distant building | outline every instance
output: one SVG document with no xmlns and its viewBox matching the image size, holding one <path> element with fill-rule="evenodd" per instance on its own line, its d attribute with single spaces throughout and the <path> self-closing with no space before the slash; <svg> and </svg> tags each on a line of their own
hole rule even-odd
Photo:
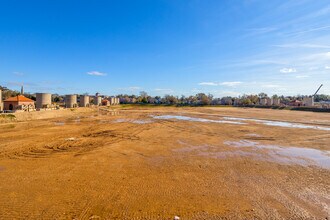
<svg viewBox="0 0 330 220">
<path fill-rule="evenodd" d="M 267 98 L 262 98 L 259 100 L 259 104 L 262 105 L 267 105 Z"/>
<path fill-rule="evenodd" d="M 272 105 L 276 106 L 280 106 L 280 99 L 278 98 L 272 98 Z"/>
<path fill-rule="evenodd" d="M 323 108 L 325 108 L 330 109 L 330 101 L 320 101 L 318 104 Z"/>
<path fill-rule="evenodd" d="M 234 106 L 237 106 L 241 105 L 241 100 L 237 98 L 235 98 L 234 101 Z"/>
<path fill-rule="evenodd" d="M 299 107 L 303 105 L 302 101 L 296 100 L 292 100 L 294 101 L 289 102 L 289 106 L 292 106 Z"/>
<path fill-rule="evenodd" d="M 266 98 L 266 105 L 269 106 L 273 105 L 273 100 L 270 98 Z"/>
<path fill-rule="evenodd" d="M 108 100 L 110 101 L 110 105 L 116 105 L 120 104 L 120 99 L 116 97 L 109 97 Z"/>
<path fill-rule="evenodd" d="M 110 101 L 106 99 L 102 100 L 102 106 L 110 106 Z"/>
<path fill-rule="evenodd" d="M 94 105 L 98 106 L 102 105 L 102 98 L 99 93 L 96 93 L 94 99 Z"/>
<path fill-rule="evenodd" d="M 29 111 L 35 109 L 34 100 L 28 98 L 22 95 L 18 95 L 18 96 L 7 98 L 9 99 L 4 100 L 4 110 L 14 111 L 19 110 Z"/>
<path fill-rule="evenodd" d="M 3 111 L 3 107 L 2 96 L 2 90 L 0 90 L 0 111 Z"/>
<path fill-rule="evenodd" d="M 221 99 L 221 104 L 224 105 L 232 105 L 233 103 L 232 98 L 226 97 L 225 97 Z"/>
<path fill-rule="evenodd" d="M 302 102 L 303 104 L 303 106 L 308 106 L 309 107 L 314 106 L 314 98 L 312 97 L 304 97 Z"/>
</svg>

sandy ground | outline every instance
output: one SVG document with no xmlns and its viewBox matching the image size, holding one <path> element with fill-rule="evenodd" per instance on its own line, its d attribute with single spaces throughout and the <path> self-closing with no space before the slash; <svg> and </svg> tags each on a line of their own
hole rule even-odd
<svg viewBox="0 0 330 220">
<path fill-rule="evenodd" d="M 280 110 L 206 107 L 194 108 L 176 108 L 172 107 L 122 108 L 118 107 L 107 111 L 94 109 L 64 110 L 17 117 L 19 121 L 0 124 L 0 219 L 173 219 L 176 215 L 182 219 L 326 219 L 330 214 L 330 114 Z"/>
</svg>

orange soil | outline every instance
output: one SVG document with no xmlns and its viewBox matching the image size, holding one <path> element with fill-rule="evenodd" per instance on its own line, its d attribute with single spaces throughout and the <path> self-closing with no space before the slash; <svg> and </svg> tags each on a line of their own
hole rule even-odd
<svg viewBox="0 0 330 220">
<path fill-rule="evenodd" d="M 242 149 L 225 145 L 226 141 L 238 141 L 245 140 L 266 145 L 271 145 L 317 149 L 329 152 L 330 131 L 276 127 L 251 122 L 242 125 L 198 122 L 175 120 L 153 119 L 150 115 L 180 115 L 215 120 L 225 116 L 252 118 L 297 122 L 312 125 L 330 126 L 330 114 L 324 113 L 298 112 L 282 110 L 227 108 L 182 108 L 166 107 L 144 108 L 118 108 L 107 111 L 89 111 L 77 110 L 69 114 L 64 111 L 54 111 L 57 118 L 35 119 L 29 117 L 28 121 L 1 124 L 0 147 L 0 219 L 124 219 L 171 219 L 175 216 L 179 216 L 183 219 L 280 219 L 284 218 L 299 219 L 320 219 L 330 216 L 330 169 L 310 164 L 304 165 L 273 160 L 265 160 L 269 152 L 264 149 Z M 260 156 L 248 156 L 247 153 L 256 153 Z"/>
</svg>

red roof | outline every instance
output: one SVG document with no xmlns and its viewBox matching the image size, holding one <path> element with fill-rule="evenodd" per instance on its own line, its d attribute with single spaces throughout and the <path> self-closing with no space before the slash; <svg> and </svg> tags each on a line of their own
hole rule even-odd
<svg viewBox="0 0 330 220">
<path fill-rule="evenodd" d="M 4 100 L 5 103 L 6 101 L 9 102 L 34 102 L 34 100 L 33 100 L 21 95 L 18 95 L 18 96 L 7 98 L 9 99 Z"/>
<path fill-rule="evenodd" d="M 294 100 L 289 103 L 301 103 L 303 101 L 298 100 Z"/>
</svg>

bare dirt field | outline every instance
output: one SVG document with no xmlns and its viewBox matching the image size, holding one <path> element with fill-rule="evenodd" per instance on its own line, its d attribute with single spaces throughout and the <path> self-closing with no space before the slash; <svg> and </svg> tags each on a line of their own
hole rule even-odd
<svg viewBox="0 0 330 220">
<path fill-rule="evenodd" d="M 281 110 L 210 107 L 183 108 L 167 107 L 118 107 L 109 109 L 90 109 L 66 110 L 18 115 L 16 121 L 3 121 L 0 125 L 0 219 L 173 219 L 176 215 L 182 219 L 325 219 L 330 217 L 330 114 Z"/>
</svg>

